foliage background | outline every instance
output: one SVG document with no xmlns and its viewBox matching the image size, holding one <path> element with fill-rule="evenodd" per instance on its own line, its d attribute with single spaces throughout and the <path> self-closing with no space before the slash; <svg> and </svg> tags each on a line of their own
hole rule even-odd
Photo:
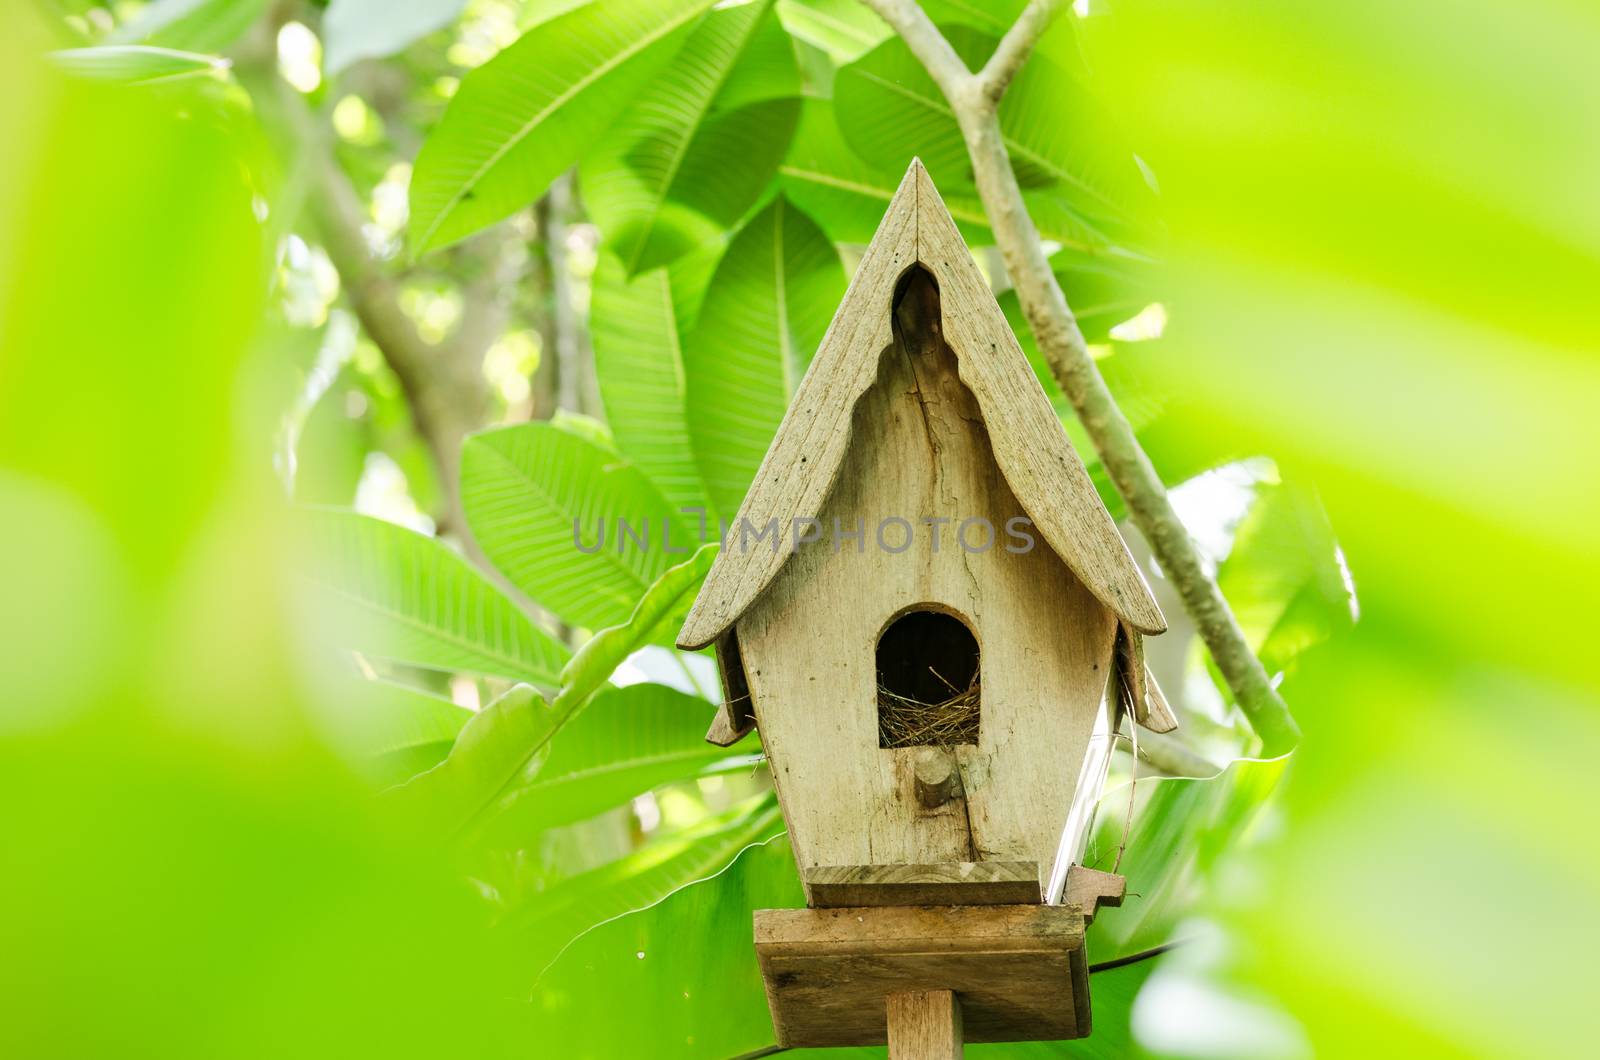
<svg viewBox="0 0 1600 1060">
<path fill-rule="evenodd" d="M 751 908 L 799 904 L 798 885 L 754 741 L 724 752 L 700 742 L 716 694 L 707 660 L 670 650 L 671 635 L 711 557 L 575 552 L 572 517 L 675 518 L 686 503 L 731 514 L 907 158 L 924 158 L 1021 330 L 952 124 L 931 84 L 880 22 L 846 0 L 432 0 L 37 2 L 0 14 L 0 402 L 3 869 L 0 912 L 5 1055 L 742 1055 L 772 1044 L 748 937 Z M 1600 595 L 1595 297 L 1600 282 L 1600 15 L 1582 2 L 1268 5 L 1241 0 L 1117 0 L 1064 15 L 1007 97 L 1002 119 L 1025 193 L 1107 377 L 1307 736 L 1291 759 L 1264 762 L 1184 623 L 1151 646 L 1185 727 L 1108 793 L 1094 853 L 1121 860 L 1137 898 L 1093 926 L 1091 960 L 1164 953 L 1094 974 L 1095 1036 L 1085 1043 L 973 1048 L 973 1055 L 1583 1055 L 1593 1047 L 1585 971 L 1596 936 L 1600 868 L 1590 822 L 1600 741 L 1591 605 Z M 967 60 L 981 59 L 1020 5 L 926 4 Z"/>
</svg>

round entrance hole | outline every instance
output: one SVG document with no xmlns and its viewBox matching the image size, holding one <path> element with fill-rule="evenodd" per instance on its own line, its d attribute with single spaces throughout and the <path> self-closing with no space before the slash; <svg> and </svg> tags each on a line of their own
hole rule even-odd
<svg viewBox="0 0 1600 1060">
<path fill-rule="evenodd" d="M 912 610 L 891 623 L 880 636 L 876 650 L 880 747 L 947 746 L 978 743 L 981 704 L 979 644 L 963 620 L 942 611 Z"/>
</svg>

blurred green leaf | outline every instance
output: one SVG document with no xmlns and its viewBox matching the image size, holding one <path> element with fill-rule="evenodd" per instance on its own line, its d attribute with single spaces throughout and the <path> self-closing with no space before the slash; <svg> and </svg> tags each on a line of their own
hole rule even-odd
<svg viewBox="0 0 1600 1060">
<path fill-rule="evenodd" d="M 268 0 L 153 0 L 134 18 L 111 32 L 106 38 L 107 44 L 127 44 L 146 41 L 192 52 L 221 52 L 241 36 L 266 10 Z"/>
<path fill-rule="evenodd" d="M 469 438 L 462 450 L 461 502 L 472 533 L 487 557 L 513 584 L 571 624 L 594 630 L 626 621 L 639 597 L 666 569 L 673 556 L 663 546 L 663 534 L 670 534 L 672 549 L 686 551 L 697 543 L 681 516 L 672 509 L 638 467 L 576 435 L 542 422 L 487 431 Z M 623 522 L 646 539 L 641 543 L 620 533 Z"/>
<path fill-rule="evenodd" d="M 172 81 L 224 71 L 228 66 L 227 61 L 217 57 L 165 48 L 140 45 L 107 45 L 57 51 L 50 54 L 51 60 L 59 67 L 74 76 L 133 84 L 147 84 Z"/>
<path fill-rule="evenodd" d="M 1098 357 L 1095 364 L 1165 485 L 1173 487 L 1215 467 L 1259 454 L 1237 436 L 1210 430 L 1208 421 L 1182 382 L 1183 372 L 1178 365 L 1182 351 L 1162 340 L 1115 343 L 1111 354 Z M 1035 343 L 1014 291 L 1005 291 L 997 299 L 1045 393 L 1087 469 L 1103 503 L 1117 520 L 1126 517 L 1126 508 L 1094 446 Z"/>
<path fill-rule="evenodd" d="M 531 687 L 519 684 L 484 707 L 464 725 L 447 757 L 439 765 L 386 792 L 386 798 L 408 824 L 424 834 L 446 837 L 457 835 L 505 787 L 523 772 L 535 772 L 547 753 L 549 739 L 564 718 Z"/>
<path fill-rule="evenodd" d="M 584 201 L 629 276 L 677 259 L 736 224 L 771 180 L 791 138 L 799 106 L 799 78 L 793 51 L 766 0 L 712 10 L 684 42 L 682 55 L 694 60 L 675 63 L 652 83 L 605 137 L 600 147 L 585 157 L 581 172 Z"/>
<path fill-rule="evenodd" d="M 1128 895 L 1120 908 L 1102 909 L 1088 930 L 1088 945 L 1092 960 L 1107 962 L 1172 942 L 1174 929 L 1186 918 L 1199 912 L 1213 882 L 1212 872 L 1221 856 L 1242 846 L 1278 784 L 1288 758 L 1266 760 L 1237 760 L 1211 778 L 1140 778 L 1132 789 L 1135 805 L 1131 827 L 1127 827 L 1130 789 L 1125 785 L 1102 796 L 1084 865 L 1126 876 Z M 1119 866 L 1116 858 L 1126 830 L 1126 846 Z"/>
<path fill-rule="evenodd" d="M 469 73 L 417 157 L 410 187 L 410 244 L 414 253 L 448 245 L 524 207 L 542 195 L 551 182 L 597 143 L 599 136 L 669 62 L 711 0 L 596 0 L 535 26 L 489 62 Z"/>
<path fill-rule="evenodd" d="M 359 769 L 376 783 L 385 786 L 404 781 L 442 762 L 448 755 L 462 727 L 473 717 L 473 712 L 439 696 L 385 680 L 355 680 L 338 689 L 338 699 L 328 709 L 343 744 L 353 756 Z"/>
<path fill-rule="evenodd" d="M 744 849 L 727 868 L 700 883 L 679 888 L 638 912 L 601 923 L 573 942 L 539 980 L 530 1009 L 530 1026 L 552 1054 L 603 1057 L 703 1058 L 737 1056 L 772 1044 L 772 1031 L 754 950 L 751 910 L 759 908 L 801 907 L 805 902 L 788 842 L 776 840 L 759 845 L 745 832 Z M 650 1018 L 617 1018 L 619 997 Z M 732 854 L 737 849 L 731 841 L 721 848 Z"/>
<path fill-rule="evenodd" d="M 1122 230 L 1141 231 L 1148 226 L 1155 199 L 1134 158 L 1088 87 L 1045 57 L 1037 55 L 1018 73 L 999 108 L 1002 131 L 1019 183 L 1025 188 L 1047 189 L 1081 231 L 1076 241 L 1088 246 L 1109 242 L 1101 232 L 1110 223 Z M 837 72 L 834 97 L 840 129 L 854 150 L 870 163 L 892 171 L 918 155 L 938 180 L 954 177 L 970 185 L 972 173 L 966 147 L 950 107 L 925 69 L 897 37 Z M 995 48 L 995 39 L 965 27 L 951 26 L 946 28 L 951 45 L 969 65 L 978 64 Z"/>
<path fill-rule="evenodd" d="M 539 972 L 579 935 L 628 914 L 648 910 L 688 886 L 698 886 L 725 870 L 743 851 L 783 835 L 783 822 L 775 797 L 769 792 L 718 816 L 708 818 L 684 832 L 652 841 L 626 857 L 556 883 L 499 926 Z"/>
<path fill-rule="evenodd" d="M 846 280 L 834 246 L 811 219 L 780 195 L 744 227 L 719 262 L 694 331 L 684 345 L 689 430 L 708 495 L 717 511 L 728 517 L 736 510 L 843 295 Z"/>
<path fill-rule="evenodd" d="M 188 92 L 151 92 L 64 76 L 41 59 L 60 35 L 39 21 L 56 5 L 0 4 L 0 83 L 6 164 L 0 174 L 0 503 L 8 529 L 0 553 L 6 706 L 0 710 L 0 802 L 9 807 L 0 883 L 0 929 L 6 964 L 0 1056 L 162 1056 L 168 1060 L 438 1056 L 452 1049 L 489 1056 L 509 1019 L 473 980 L 506 978 L 487 945 L 482 907 L 441 860 L 401 843 L 313 728 L 284 552 L 288 537 L 281 486 L 270 477 L 270 437 L 284 407 L 251 340 L 262 317 L 270 252 L 251 200 L 259 192 L 238 141 Z M 13 622 L 50 638 L 40 652 Z M 80 1018 L 91 994 L 96 1018 Z M 24 665 L 31 681 L 9 680 Z"/>
<path fill-rule="evenodd" d="M 569 656 L 567 649 L 543 630 L 468 562 L 439 541 L 378 519 L 346 511 L 309 509 L 301 515 L 302 568 L 314 586 L 313 599 L 328 612 L 325 621 L 344 646 L 373 656 L 439 670 L 475 672 L 554 687 Z"/>
<path fill-rule="evenodd" d="M 887 39 L 893 33 L 889 26 L 857 0 L 777 0 L 777 10 L 785 29 L 796 38 L 822 50 L 836 63 L 850 62 Z"/>
<path fill-rule="evenodd" d="M 686 414 L 681 318 L 674 304 L 675 289 L 688 282 L 672 269 L 656 269 L 628 281 L 619 263 L 610 255 L 601 256 L 593 281 L 591 329 L 596 373 L 602 398 L 621 450 L 634 461 L 675 508 L 706 506 L 705 494 L 691 446 Z"/>
<path fill-rule="evenodd" d="M 478 833 L 485 842 L 514 842 L 550 827 L 588 818 L 624 803 L 660 784 L 736 769 L 750 770 L 754 761 L 749 754 L 735 754 L 705 741 L 714 708 L 704 700 L 660 684 L 643 683 L 604 690 L 551 741 L 551 752 L 532 781 L 509 792 L 488 812 L 486 827 Z"/>
<path fill-rule="evenodd" d="M 1103 343 L 1109 340 L 1111 328 L 1133 317 L 1159 298 L 1150 263 L 1134 259 L 1086 255 L 1063 249 L 1051 257 L 1050 264 L 1086 339 L 1089 343 Z"/>
<path fill-rule="evenodd" d="M 323 16 L 324 66 L 326 74 L 332 77 L 359 60 L 393 55 L 419 39 L 454 22 L 466 6 L 466 0 L 412 0 L 399 4 L 378 0 L 331 0 Z"/>
<path fill-rule="evenodd" d="M 1290 482 L 1259 484 L 1256 500 L 1235 534 L 1233 548 L 1218 570 L 1218 584 L 1270 674 L 1288 667 L 1297 654 L 1352 624 L 1352 589 L 1346 585 L 1333 529 L 1313 490 Z"/>
<path fill-rule="evenodd" d="M 610 426 L 605 420 L 563 408 L 557 408 L 547 422 L 552 427 L 570 434 L 582 441 L 611 454 L 620 456 L 614 435 Z"/>
<path fill-rule="evenodd" d="M 662 626 L 687 609 L 686 595 L 702 581 L 716 550 L 706 545 L 686 562 L 668 570 L 641 598 L 626 623 L 599 632 L 578 651 L 562 672 L 559 692 L 548 704 L 529 686 L 518 686 L 501 696 L 467 722 L 445 762 L 390 793 L 390 801 L 412 825 L 435 835 L 458 835 L 481 815 L 494 816 L 498 807 L 517 800 L 520 789 L 537 782 L 553 736 L 581 712 L 622 661 L 660 632 Z"/>
</svg>

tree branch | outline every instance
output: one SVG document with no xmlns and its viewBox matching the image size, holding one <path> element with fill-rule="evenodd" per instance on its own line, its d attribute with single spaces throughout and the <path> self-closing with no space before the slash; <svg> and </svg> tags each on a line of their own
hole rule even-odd
<svg viewBox="0 0 1600 1060">
<path fill-rule="evenodd" d="M 994 85 L 1002 91 L 1049 23 L 1055 0 L 1034 0 L 980 75 L 970 74 L 926 14 L 910 0 L 861 0 L 894 28 L 941 88 L 962 131 L 989 222 L 1037 344 L 1090 437 L 1110 477 L 1168 577 L 1172 581 L 1245 716 L 1270 755 L 1284 752 L 1299 741 L 1299 728 L 1269 680 L 1168 499 L 1165 488 L 1101 376 L 1049 262 L 1014 175 L 999 124 Z"/>
<path fill-rule="evenodd" d="M 997 107 L 1009 85 L 1031 54 L 1034 47 L 1052 23 L 1059 10 L 1059 0 L 1033 0 L 1002 39 L 996 50 L 978 75 L 981 97 L 991 107 Z"/>
<path fill-rule="evenodd" d="M 972 75 L 963 61 L 914 0 L 862 0 L 863 4 L 876 13 L 895 30 L 954 106 L 955 97 L 970 91 Z"/>
<path fill-rule="evenodd" d="M 1138 734 L 1137 758 L 1167 776 L 1205 778 L 1215 776 L 1222 768 L 1172 735 L 1143 731 Z"/>
</svg>

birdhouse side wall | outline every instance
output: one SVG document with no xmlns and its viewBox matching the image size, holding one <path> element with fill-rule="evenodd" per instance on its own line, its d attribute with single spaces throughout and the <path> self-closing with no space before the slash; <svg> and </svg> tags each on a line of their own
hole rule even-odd
<svg viewBox="0 0 1600 1060">
<path fill-rule="evenodd" d="M 898 337 L 880 359 L 877 380 L 855 407 L 848 450 L 820 513 L 821 540 L 801 547 L 737 626 L 751 698 L 801 869 L 817 866 L 1030 860 L 1048 873 L 1111 663 L 1116 620 L 1034 532 L 1031 547 L 1005 531 L 1009 520 L 1027 516 L 996 463 L 978 405 L 959 377 L 954 353 L 940 341 L 917 347 Z M 879 747 L 876 648 L 880 633 L 899 615 L 914 608 L 944 611 L 966 622 L 980 649 L 981 716 L 977 744 L 953 747 L 963 796 L 930 808 L 918 800 L 913 777 L 920 749 Z M 937 543 L 928 518 L 941 519 Z M 865 528 L 859 542 L 841 536 Z"/>
</svg>

